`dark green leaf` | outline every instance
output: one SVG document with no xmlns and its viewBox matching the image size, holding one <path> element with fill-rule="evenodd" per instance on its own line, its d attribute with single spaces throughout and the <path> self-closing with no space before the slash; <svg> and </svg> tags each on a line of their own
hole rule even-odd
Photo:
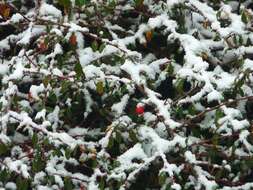
<svg viewBox="0 0 253 190">
<path fill-rule="evenodd" d="M 159 184 L 162 185 L 164 184 L 167 178 L 167 177 L 165 172 L 161 172 L 159 176 Z"/>
<path fill-rule="evenodd" d="M 96 40 L 92 42 L 91 47 L 94 52 L 98 50 L 98 44 Z"/>
<path fill-rule="evenodd" d="M 65 177 L 64 182 L 64 190 L 72 190 L 74 188 L 70 178 L 69 177 Z"/>
<path fill-rule="evenodd" d="M 104 43 L 102 43 L 99 48 L 99 52 L 101 53 L 104 49 L 106 46 L 106 44 Z"/>
<path fill-rule="evenodd" d="M 65 7 L 66 8 L 70 8 L 71 4 L 71 0 L 58 0 L 59 4 Z"/>
<path fill-rule="evenodd" d="M 37 144 L 38 142 L 38 136 L 36 132 L 35 132 L 32 137 L 32 142 L 34 148 Z"/>
<path fill-rule="evenodd" d="M 136 133 L 132 130 L 129 131 L 129 136 L 132 141 L 134 142 L 138 142 L 138 139 Z"/>
<path fill-rule="evenodd" d="M 27 179 L 25 179 L 20 176 L 18 176 L 16 180 L 17 190 L 28 190 L 29 189 L 30 181 Z"/>
<path fill-rule="evenodd" d="M 8 152 L 8 146 L 2 143 L 0 145 L 0 155 L 2 155 Z"/>
<path fill-rule="evenodd" d="M 79 6 L 80 7 L 81 7 L 87 3 L 87 0 L 75 0 L 75 5 Z"/>
<path fill-rule="evenodd" d="M 75 66 L 74 70 L 76 73 L 77 74 L 77 78 L 79 78 L 84 77 L 84 73 L 82 67 L 80 63 L 76 63 Z"/>
<path fill-rule="evenodd" d="M 134 0 L 135 6 L 138 7 L 142 5 L 144 0 Z"/>
<path fill-rule="evenodd" d="M 249 19 L 247 14 L 246 11 L 243 11 L 241 16 L 241 20 L 245 23 L 248 23 Z"/>
</svg>

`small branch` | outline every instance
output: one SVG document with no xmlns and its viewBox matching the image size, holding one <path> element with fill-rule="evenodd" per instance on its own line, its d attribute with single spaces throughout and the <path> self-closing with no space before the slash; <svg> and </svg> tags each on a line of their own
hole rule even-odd
<svg viewBox="0 0 253 190">
<path fill-rule="evenodd" d="M 26 52 L 24 54 L 27 59 L 30 63 L 31 64 L 35 67 L 36 67 L 36 65 L 29 57 Z"/>
<path fill-rule="evenodd" d="M 12 8 L 15 12 L 20 14 L 26 21 L 31 22 L 33 22 L 21 12 L 11 3 L 8 3 L 8 6 Z"/>
<path fill-rule="evenodd" d="M 243 100 L 253 99 L 253 96 L 245 96 L 247 97 L 242 97 L 237 99 L 231 100 L 229 100 L 218 105 L 210 108 L 208 108 L 205 110 L 201 112 L 192 118 L 189 119 L 185 121 L 183 125 L 189 125 L 193 123 L 197 120 L 201 118 L 207 113 L 215 110 L 225 105 L 228 105 L 236 103 Z"/>
</svg>

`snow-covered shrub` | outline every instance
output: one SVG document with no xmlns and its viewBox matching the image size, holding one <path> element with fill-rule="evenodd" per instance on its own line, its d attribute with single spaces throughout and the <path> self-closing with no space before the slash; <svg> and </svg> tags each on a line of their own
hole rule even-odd
<svg viewBox="0 0 253 190">
<path fill-rule="evenodd" d="M 0 103 L 0 187 L 19 190 L 34 189 L 87 189 L 91 190 L 102 189 L 120 190 L 127 189 L 199 190 L 230 189 L 253 190 L 253 97 L 252 93 L 253 81 L 253 4 L 251 0 L 104 0 L 7 0 L 0 3 L 0 76 L 1 80 Z"/>
</svg>

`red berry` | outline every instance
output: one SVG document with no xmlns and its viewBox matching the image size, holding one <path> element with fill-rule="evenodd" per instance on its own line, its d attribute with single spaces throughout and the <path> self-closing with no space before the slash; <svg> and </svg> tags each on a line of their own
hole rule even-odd
<svg viewBox="0 0 253 190">
<path fill-rule="evenodd" d="M 137 104 L 135 111 L 138 115 L 140 115 L 144 113 L 144 106 L 140 105 L 142 106 L 138 105 Z"/>
</svg>

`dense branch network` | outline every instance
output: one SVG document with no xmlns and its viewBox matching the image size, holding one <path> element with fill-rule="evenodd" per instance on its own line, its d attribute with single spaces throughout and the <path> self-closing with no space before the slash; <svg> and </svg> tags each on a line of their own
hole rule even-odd
<svg viewBox="0 0 253 190">
<path fill-rule="evenodd" d="M 1 89 L 0 94 L 0 186 L 9 189 L 157 189 L 221 189 L 242 189 L 249 190 L 253 188 L 252 176 L 253 144 L 252 128 L 253 108 L 252 77 L 253 65 L 252 31 L 253 15 L 251 0 L 241 1 L 184 0 L 176 1 L 136 0 L 132 1 L 118 0 L 99 1 L 77 0 L 45 0 L 26 2 L 13 0 L 0 3 L 0 54 L 2 60 L 0 66 Z"/>
</svg>

